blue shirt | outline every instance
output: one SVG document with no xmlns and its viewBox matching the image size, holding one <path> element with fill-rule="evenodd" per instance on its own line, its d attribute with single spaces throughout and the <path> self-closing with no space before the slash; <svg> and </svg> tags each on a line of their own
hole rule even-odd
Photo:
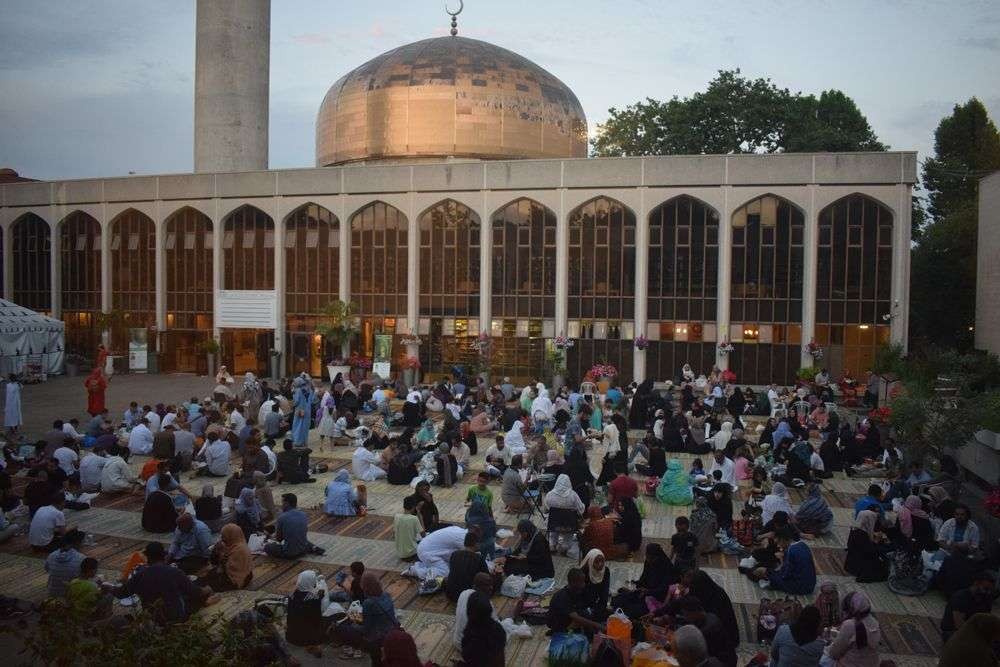
<svg viewBox="0 0 1000 667">
<path fill-rule="evenodd" d="M 144 414 L 138 408 L 134 412 L 129 409 L 123 413 L 123 421 L 129 429 L 137 424 Z"/>
<path fill-rule="evenodd" d="M 172 560 L 179 560 L 188 556 L 197 556 L 209 558 L 211 554 L 212 542 L 211 531 L 204 522 L 195 519 L 191 531 L 185 532 L 177 528 L 169 552 Z"/>
<path fill-rule="evenodd" d="M 166 488 L 162 488 L 159 483 L 159 474 L 154 474 L 147 480 L 145 490 L 146 488 L 146 498 L 155 491 L 159 490 L 167 492 L 179 489 L 179 483 L 170 476 L 170 482 Z"/>
<path fill-rule="evenodd" d="M 931 475 L 925 470 L 921 470 L 919 475 L 911 473 L 907 479 L 907 483 L 912 487 L 921 484 L 926 483 L 931 481 L 932 479 Z"/>
<path fill-rule="evenodd" d="M 617 388 L 610 388 L 606 393 L 606 399 L 611 401 L 613 405 L 617 406 L 623 398 L 623 393 Z"/>
<path fill-rule="evenodd" d="M 280 539 L 284 542 L 286 554 L 303 554 L 309 551 L 311 545 L 307 538 L 308 520 L 305 514 L 300 510 L 296 508 L 281 513 L 276 522 L 276 532 Z"/>
<path fill-rule="evenodd" d="M 868 510 L 874 511 L 882 516 L 883 512 L 883 508 L 880 502 L 874 498 L 868 495 L 865 495 L 856 502 L 854 508 L 854 517 L 856 518 L 861 511 Z"/>
</svg>

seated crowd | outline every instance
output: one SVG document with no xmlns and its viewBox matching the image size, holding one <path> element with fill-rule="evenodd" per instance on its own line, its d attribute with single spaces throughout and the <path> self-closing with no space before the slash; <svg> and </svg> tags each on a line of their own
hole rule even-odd
<svg viewBox="0 0 1000 667">
<path fill-rule="evenodd" d="M 630 641 L 652 640 L 657 627 L 672 633 L 674 655 L 681 665 L 736 665 L 741 635 L 729 594 L 703 569 L 711 553 L 738 555 L 740 572 L 775 594 L 813 596 L 819 580 L 809 541 L 830 532 L 835 518 L 822 486 L 836 473 L 873 479 L 866 495 L 856 502 L 843 567 L 861 583 L 886 581 L 893 591 L 915 596 L 937 587 L 949 598 L 941 627 L 945 639 L 975 630 L 967 621 L 990 610 L 996 594 L 989 560 L 968 507 L 952 500 L 948 487 L 958 474 L 954 461 L 945 459 L 936 478 L 904 453 L 866 417 L 854 427 L 835 409 L 833 383 L 825 371 L 793 392 L 740 388 L 729 371 L 697 377 L 686 364 L 673 388 L 658 391 L 651 380 L 621 388 L 608 381 L 594 391 L 529 384 L 518 391 L 508 379 L 491 388 L 482 379 L 442 381 L 426 388 L 360 383 L 338 376 L 324 392 L 304 374 L 273 389 L 249 375 L 237 390 L 222 368 L 212 397 L 176 405 L 130 406 L 116 431 L 107 412 L 95 415 L 80 434 L 76 420 L 58 421 L 36 444 L 5 447 L 1 489 L 4 512 L 25 506 L 29 546 L 45 555 L 49 594 L 97 623 L 112 616 L 115 600 L 135 598 L 162 623 L 180 623 L 224 593 L 252 585 L 255 558 L 307 559 L 325 552 L 310 540 L 311 509 L 298 508 L 298 495 L 283 488 L 276 505 L 273 486 L 310 484 L 327 471 L 307 445 L 311 429 L 318 430 L 319 448 L 353 445 L 350 465 L 329 475 L 318 511 L 335 520 L 367 515 L 371 484 L 411 485 L 392 519 L 395 553 L 423 595 L 443 592 L 455 606 L 454 644 L 465 665 L 505 665 L 506 630 L 490 600 L 495 591 L 552 596 L 541 616 L 556 652 L 565 635 L 606 636 L 623 624 L 631 628 Z M 379 577 L 357 561 L 337 574 L 333 588 L 313 569 L 302 570 L 288 599 L 284 641 L 319 655 L 325 643 L 339 644 L 342 658 L 370 657 L 374 664 L 417 664 L 415 643 L 400 627 L 396 608 Z M 771 630 L 771 663 L 779 665 L 877 664 L 880 628 L 863 591 L 840 596 L 832 582 L 822 582 L 816 602 Z M 64 509 L 85 510 L 96 495 L 142 494 L 142 530 L 166 536 L 134 554 L 115 584 L 100 580 L 97 561 L 87 556 L 84 533 L 68 525 Z M 650 501 L 692 509 L 676 519 L 668 545 L 643 538 L 643 509 Z M 432 489 L 463 485 L 464 521 L 442 520 Z M 642 557 L 640 578 L 612 588 L 613 561 Z M 21 499 L 11 493 L 10 475 L 19 470 L 31 478 Z M 577 560 L 558 587 L 554 554 Z M 0 542 L 18 532 L 2 517 Z M 698 456 L 686 470 L 676 453 Z M 833 641 L 824 641 L 824 629 L 840 628 Z M 187 489 L 196 479 L 204 482 L 196 495 Z M 491 443 L 478 459 L 481 438 Z M 630 443 L 629 430 L 646 434 Z"/>
</svg>

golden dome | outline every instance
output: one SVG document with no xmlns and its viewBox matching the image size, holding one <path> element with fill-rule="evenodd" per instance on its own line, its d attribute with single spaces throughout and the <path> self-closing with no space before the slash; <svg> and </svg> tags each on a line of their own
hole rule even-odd
<svg viewBox="0 0 1000 667">
<path fill-rule="evenodd" d="M 457 36 L 447 36 L 423 40 L 391 50 L 356 68 L 333 84 L 320 107 L 316 127 L 316 159 L 318 167 L 354 161 L 457 157 L 488 159 L 587 157 L 587 127 L 584 112 L 574 93 L 556 77 L 518 54 L 486 42 Z"/>
</svg>

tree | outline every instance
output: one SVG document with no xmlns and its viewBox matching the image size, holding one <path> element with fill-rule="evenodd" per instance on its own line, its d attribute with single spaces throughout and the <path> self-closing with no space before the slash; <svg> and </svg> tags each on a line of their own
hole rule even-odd
<svg viewBox="0 0 1000 667">
<path fill-rule="evenodd" d="M 974 344 L 970 328 L 975 324 L 975 301 L 978 229 L 978 177 L 1000 168 L 1000 134 L 980 101 L 973 97 L 963 105 L 956 105 L 951 115 L 942 119 L 935 132 L 935 157 L 925 161 L 923 172 L 924 187 L 928 192 L 928 213 L 930 220 L 922 229 L 912 254 L 911 273 L 911 336 L 917 344 L 933 344 L 966 350 Z"/>
<path fill-rule="evenodd" d="M 963 105 L 956 105 L 951 115 L 941 120 L 935 132 L 935 157 L 925 160 L 923 172 L 923 184 L 929 195 L 929 212 L 934 219 L 938 220 L 976 201 L 978 178 L 1000 168 L 1000 134 L 980 101 L 975 96 Z"/>
<path fill-rule="evenodd" d="M 748 79 L 737 70 L 720 70 L 704 91 L 683 99 L 676 96 L 665 102 L 650 98 L 622 109 L 610 108 L 608 121 L 601 125 L 591 144 L 595 156 L 752 153 L 885 150 L 852 99 L 838 90 L 824 91 L 818 98 L 780 88 L 767 78 Z"/>
<path fill-rule="evenodd" d="M 341 300 L 333 300 L 317 312 L 322 321 L 316 327 L 315 332 L 339 347 L 349 342 L 360 331 L 355 323 L 357 307 L 353 302 L 345 302 Z"/>
</svg>

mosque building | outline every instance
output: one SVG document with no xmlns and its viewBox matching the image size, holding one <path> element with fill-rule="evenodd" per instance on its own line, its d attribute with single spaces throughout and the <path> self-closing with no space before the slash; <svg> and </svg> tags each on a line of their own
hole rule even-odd
<svg viewBox="0 0 1000 667">
<path fill-rule="evenodd" d="M 101 337 L 98 313 L 123 313 L 129 327 L 146 328 L 156 343 L 161 371 L 206 372 L 205 340 L 214 337 L 222 343 L 222 361 L 234 371 L 266 371 L 273 356 L 283 371 L 319 374 L 340 349 L 316 333 L 319 309 L 336 298 L 356 303 L 361 325 L 353 350 L 371 356 L 376 334 L 393 334 L 393 367 L 406 354 L 419 355 L 424 373 L 442 374 L 476 355 L 469 343 L 481 333 L 492 335 L 492 374 L 523 380 L 543 374 L 554 337 L 570 337 L 566 375 L 576 381 L 599 360 L 615 365 L 622 379 L 673 379 L 685 362 L 706 373 L 713 365 L 734 369 L 740 383 L 791 382 L 799 366 L 819 365 L 861 376 L 882 342 L 907 343 L 912 184 L 917 180 L 915 152 L 671 156 L 632 158 L 587 158 L 587 120 L 574 92 L 544 68 L 500 46 L 454 34 L 403 45 L 349 71 L 331 86 L 317 113 L 315 168 L 267 169 L 270 2 L 266 0 L 197 2 L 195 172 L 46 182 L 0 180 L 3 296 L 66 321 L 67 351 L 91 355 Z"/>
</svg>

